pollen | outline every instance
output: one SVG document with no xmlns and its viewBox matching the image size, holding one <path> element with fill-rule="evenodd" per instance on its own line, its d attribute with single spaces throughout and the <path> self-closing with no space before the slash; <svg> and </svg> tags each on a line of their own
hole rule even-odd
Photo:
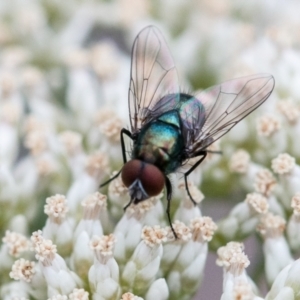
<svg viewBox="0 0 300 300">
<path fill-rule="evenodd" d="M 36 271 L 35 270 L 35 262 L 23 259 L 24 258 L 22 258 L 15 261 L 12 267 L 12 270 L 9 274 L 10 277 L 16 280 L 22 280 L 30 283 Z"/>
<path fill-rule="evenodd" d="M 8 231 L 6 231 L 5 235 L 2 240 L 7 246 L 8 248 L 9 254 L 15 257 L 19 257 L 22 252 L 29 251 L 30 249 L 30 243 L 28 239 L 26 237 L 19 233 Z"/>
<path fill-rule="evenodd" d="M 267 197 L 269 196 L 274 189 L 277 183 L 277 182 L 273 174 L 267 169 L 261 169 L 261 170 L 257 172 L 254 181 L 254 187 L 256 191 L 256 192 L 260 193 Z"/>
<path fill-rule="evenodd" d="M 105 79 L 107 80 L 112 79 L 116 76 L 119 69 L 119 57 L 117 54 L 116 48 L 110 43 L 104 42 L 100 43 L 98 43 L 98 44 L 91 48 L 90 55 L 90 61 L 91 65 L 95 72 L 101 79 Z"/>
<path fill-rule="evenodd" d="M 71 294 L 69 294 L 69 298 L 67 299 L 72 300 L 89 300 L 89 293 L 83 289 L 81 289 L 75 288 Z"/>
<path fill-rule="evenodd" d="M 152 227 L 150 226 L 146 226 L 143 228 L 141 237 L 144 242 L 150 247 L 154 247 L 163 243 L 167 241 L 167 230 L 163 228 L 162 228 L 158 225 Z"/>
<path fill-rule="evenodd" d="M 99 125 L 99 129 L 101 133 L 105 135 L 110 141 L 115 142 L 119 142 L 120 140 L 120 132 L 123 127 L 123 123 L 122 123 L 121 119 L 116 116 L 114 116 L 103 122 Z"/>
<path fill-rule="evenodd" d="M 130 216 L 132 216 L 136 218 L 136 219 L 140 219 L 142 217 L 149 211 L 153 209 L 159 199 L 162 195 L 161 193 L 161 195 L 153 197 L 150 198 L 145 201 L 140 202 L 137 204 L 132 204 L 127 208 L 126 213 Z"/>
<path fill-rule="evenodd" d="M 245 174 L 247 171 L 249 167 L 250 161 L 250 156 L 248 152 L 242 149 L 239 149 L 233 154 L 230 160 L 229 165 L 231 172 L 237 172 L 235 173 Z"/>
<path fill-rule="evenodd" d="M 20 111 L 20 106 L 15 103 L 11 102 L 5 102 L 1 105 L 0 116 L 1 121 L 3 121 L 9 124 L 14 125 L 20 120 L 21 110 Z"/>
<path fill-rule="evenodd" d="M 44 207 L 44 211 L 51 219 L 53 221 L 56 223 L 60 224 L 62 220 L 66 217 L 66 213 L 70 210 L 69 209 L 67 205 L 67 200 L 65 196 L 63 195 L 57 194 L 55 195 L 47 198 L 46 201 L 47 204 Z"/>
<path fill-rule="evenodd" d="M 2 98 L 6 98 L 8 97 L 15 91 L 16 87 L 16 83 L 15 78 L 13 74 L 9 72 L 4 72 L 6 73 L 2 73 L 0 77 L 0 86 L 1 96 Z"/>
<path fill-rule="evenodd" d="M 294 124 L 299 120 L 300 114 L 300 107 L 294 103 L 291 99 L 287 99 L 279 102 L 278 101 L 277 108 L 288 121 L 290 124 Z"/>
<path fill-rule="evenodd" d="M 16 67 L 21 65 L 27 63 L 30 55 L 27 49 L 24 47 L 17 45 L 13 46 L 7 47 L 4 49 L 2 49 L 2 62 L 5 62 L 5 65 L 10 67 L 9 68 L 10 70 L 12 67 Z M 15 79 L 17 74 L 13 74 L 13 73 L 8 71 L 4 73 L 1 77 L 8 77 L 9 80 L 13 79 L 14 81 Z M 14 84 L 14 89 L 16 86 L 16 84 Z"/>
<path fill-rule="evenodd" d="M 286 222 L 282 217 L 277 215 L 273 215 L 272 213 L 268 213 L 261 218 L 260 222 L 257 227 L 257 229 L 264 238 L 275 238 L 281 236 L 284 230 L 285 230 Z"/>
<path fill-rule="evenodd" d="M 63 146 L 66 151 L 67 154 L 71 156 L 79 152 L 81 152 L 82 148 L 82 135 L 76 132 L 72 131 L 64 131 L 59 135 L 59 139 Z"/>
<path fill-rule="evenodd" d="M 122 120 L 118 117 L 115 111 L 114 111 L 110 108 L 101 108 L 103 109 L 97 111 L 94 117 L 94 122 L 99 129 L 101 133 L 105 135 L 107 138 L 113 142 L 118 142 L 120 139 L 120 132 L 123 126 Z"/>
<path fill-rule="evenodd" d="M 48 147 L 46 137 L 45 132 L 44 132 L 40 130 L 34 130 L 36 131 L 32 131 L 27 134 L 25 140 L 25 147 L 27 148 L 31 151 L 32 155 L 36 156 L 42 154 L 47 148 Z"/>
<path fill-rule="evenodd" d="M 188 182 L 188 188 L 191 195 L 193 199 L 197 204 L 201 202 L 205 198 L 203 194 L 194 183 L 190 182 Z M 190 197 L 187 192 L 186 190 L 185 183 L 183 182 L 181 182 L 178 186 L 179 189 L 184 190 L 185 194 L 185 198 L 184 205 L 188 207 L 194 207 L 194 205 L 190 199 Z"/>
<path fill-rule="evenodd" d="M 291 24 L 284 24 L 284 26 L 280 25 L 279 26 L 273 25 L 268 27 L 265 32 L 268 37 L 278 45 L 281 47 L 290 47 L 293 45 L 295 37 L 293 34 L 291 34 L 293 28 Z"/>
<path fill-rule="evenodd" d="M 47 299 L 48 300 L 68 300 L 68 296 L 59 294 L 57 294 L 53 296 L 52 297 Z M 23 300 L 22 298 L 21 300 Z"/>
<path fill-rule="evenodd" d="M 27 133 L 33 132 L 41 130 L 42 131 L 46 129 L 45 124 L 42 122 L 36 117 L 32 115 L 30 115 L 25 119 L 24 126 L 24 132 Z"/>
<path fill-rule="evenodd" d="M 206 159 L 209 160 L 213 159 L 213 158 L 218 156 L 214 153 L 212 152 L 215 152 L 220 151 L 221 147 L 220 149 L 220 141 L 218 140 L 216 141 L 207 148 L 207 150 L 210 152 L 207 152 L 207 155 Z"/>
<path fill-rule="evenodd" d="M 295 158 L 286 153 L 282 153 L 284 154 L 279 154 L 278 157 L 272 160 L 272 168 L 275 173 L 278 174 L 282 175 L 291 173 L 291 172 L 295 166 Z"/>
<path fill-rule="evenodd" d="M 250 262 L 247 256 L 243 251 L 244 247 L 243 248 L 243 244 L 236 242 L 229 242 L 226 246 L 220 247 L 217 251 L 218 258 L 216 262 L 217 264 L 218 265 L 222 267 L 229 272 L 235 275 L 240 275 L 244 270 L 246 268 L 249 266 Z"/>
<path fill-rule="evenodd" d="M 229 242 L 224 246 L 220 247 L 217 251 L 218 258 L 216 262 L 216 263 L 218 266 L 222 266 L 227 265 L 227 262 L 230 261 L 231 257 L 232 256 L 237 253 L 243 253 L 244 247 L 245 246 L 241 243 L 237 242 Z"/>
<path fill-rule="evenodd" d="M 176 220 L 172 225 L 177 236 L 177 240 L 184 241 L 188 241 L 191 239 L 192 235 L 190 227 L 189 227 L 182 222 L 178 220 Z M 170 227 L 167 228 L 168 232 L 168 236 L 167 234 L 168 240 L 169 241 L 174 241 L 175 239 L 174 235 Z"/>
<path fill-rule="evenodd" d="M 100 211 L 107 208 L 107 196 L 104 195 L 98 192 L 96 192 L 92 194 L 87 196 L 81 203 L 81 204 L 84 209 L 84 219 L 97 219 Z"/>
<path fill-rule="evenodd" d="M 300 192 L 297 192 L 293 197 L 291 202 L 291 206 L 293 209 L 293 214 L 298 217 L 300 218 Z"/>
<path fill-rule="evenodd" d="M 105 257 L 110 257 L 113 255 L 113 251 L 116 240 L 115 236 L 112 234 L 108 235 L 104 235 L 100 237 L 98 236 L 93 236 L 93 237 L 90 243 L 90 247 L 94 252 L 98 252 L 101 255 Z"/>
<path fill-rule="evenodd" d="M 234 300 L 251 300 L 255 298 L 253 293 L 251 285 L 243 280 L 238 280 L 238 281 L 234 283 L 233 290 L 233 294 Z"/>
<path fill-rule="evenodd" d="M 133 294 L 129 292 L 128 292 L 124 294 L 123 293 L 121 300 L 143 300 L 143 298 L 136 296 Z"/>
<path fill-rule="evenodd" d="M 149 17 L 151 9 L 151 5 L 149 1 L 131 0 L 122 0 L 118 2 L 118 8 L 116 11 L 118 17 L 117 17 L 120 22 L 121 26 L 125 28 L 129 28 L 138 22 L 146 19 Z M 150 62 L 146 62 L 145 65 L 150 65 Z"/>
<path fill-rule="evenodd" d="M 101 174 L 106 173 L 108 172 L 109 168 L 109 164 L 107 156 L 100 152 L 96 152 L 88 157 L 87 159 L 86 166 L 86 170 L 89 175 L 93 177 L 98 178 Z"/>
<path fill-rule="evenodd" d="M 33 88 L 41 84 L 43 77 L 42 73 L 38 68 L 31 66 L 27 67 L 22 71 L 22 81 L 23 85 L 29 88 Z"/>
<path fill-rule="evenodd" d="M 198 217 L 192 220 L 191 219 L 190 226 L 192 235 L 192 239 L 195 241 L 207 241 L 205 242 L 211 241 L 212 238 L 214 233 L 217 229 L 217 226 L 210 217 Z"/>
<path fill-rule="evenodd" d="M 34 232 L 33 232 L 30 239 L 31 239 L 31 241 L 33 244 L 34 245 L 41 243 L 43 239 L 42 232 L 43 231 L 39 230 Z"/>
<path fill-rule="evenodd" d="M 261 136 L 269 137 L 280 130 L 281 126 L 280 122 L 278 118 L 272 115 L 263 115 L 257 122 L 257 131 L 260 136 Z"/>
<path fill-rule="evenodd" d="M 56 169 L 56 167 L 53 161 L 49 158 L 44 157 L 40 157 L 35 161 L 38 173 L 41 176 L 47 176 L 54 173 Z"/>
<path fill-rule="evenodd" d="M 126 196 L 128 193 L 128 188 L 124 185 L 122 180 L 120 176 L 119 176 L 109 184 L 109 194 L 114 195 L 112 196 L 122 197 Z M 115 170 L 112 174 L 112 176 L 115 176 L 117 173 Z"/>
<path fill-rule="evenodd" d="M 33 233 L 31 239 L 33 243 L 34 250 L 36 253 L 35 257 L 38 260 L 45 266 L 49 266 L 52 265 L 52 262 L 55 258 L 55 256 L 57 252 L 57 248 L 55 244 L 50 240 L 46 239 L 43 238 L 42 233 L 40 230 L 38 231 Z"/>
<path fill-rule="evenodd" d="M 88 62 L 89 60 L 88 56 L 88 52 L 82 49 L 76 49 L 74 48 L 67 53 L 64 58 L 64 62 L 68 67 L 73 68 L 83 68 L 87 66 L 88 66 Z"/>
<path fill-rule="evenodd" d="M 267 199 L 267 198 L 262 195 L 258 193 L 251 193 L 247 194 L 245 201 L 256 213 L 261 214 L 265 214 L 268 212 L 269 206 Z"/>
<path fill-rule="evenodd" d="M 10 44 L 13 38 L 13 33 L 12 35 L 11 30 L 8 25 L 2 21 L 0 24 L 0 42 L 1 46 L 4 46 L 6 44 Z"/>
<path fill-rule="evenodd" d="M 109 107 L 103 107 L 95 112 L 94 117 L 94 122 L 96 126 L 100 126 L 104 123 L 108 121 L 111 117 L 112 116 L 116 116 L 116 114 L 114 110 L 113 110 Z"/>
</svg>

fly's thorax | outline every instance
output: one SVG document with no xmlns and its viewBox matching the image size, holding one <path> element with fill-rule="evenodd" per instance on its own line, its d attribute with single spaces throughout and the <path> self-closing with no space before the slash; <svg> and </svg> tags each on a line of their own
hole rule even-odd
<svg viewBox="0 0 300 300">
<path fill-rule="evenodd" d="M 180 96 L 180 104 L 179 113 L 182 124 L 182 132 L 185 142 L 186 148 L 190 148 L 191 145 L 200 137 L 202 128 L 205 123 L 205 115 L 206 113 L 205 108 L 201 101 L 195 97 L 187 94 L 181 93 Z"/>
<path fill-rule="evenodd" d="M 177 111 L 174 110 L 161 115 L 155 120 L 145 125 L 141 130 L 134 146 L 133 157 L 152 164 L 156 166 L 165 173 L 172 173 L 181 163 L 180 158 L 184 149 L 184 142 L 180 125 L 180 118 Z"/>
<path fill-rule="evenodd" d="M 125 186 L 129 188 L 129 192 L 131 197 L 134 201 L 134 203 L 137 203 L 151 197 L 158 195 L 162 190 L 164 186 L 165 182 L 165 178 L 163 173 L 155 166 L 137 159 L 133 159 L 125 164 L 122 170 L 121 176 L 123 182 Z"/>
<path fill-rule="evenodd" d="M 194 122 L 193 121 L 194 118 L 196 122 L 192 125 L 197 125 L 197 127 L 202 127 L 205 121 L 205 108 L 201 101 L 194 96 L 188 94 L 182 93 L 180 95 L 180 103 L 179 114 L 182 121 Z"/>
<path fill-rule="evenodd" d="M 178 111 L 174 109 L 174 110 L 169 111 L 159 116 L 157 119 L 162 122 L 169 125 L 173 125 L 177 130 L 180 130 L 180 119 Z"/>
</svg>

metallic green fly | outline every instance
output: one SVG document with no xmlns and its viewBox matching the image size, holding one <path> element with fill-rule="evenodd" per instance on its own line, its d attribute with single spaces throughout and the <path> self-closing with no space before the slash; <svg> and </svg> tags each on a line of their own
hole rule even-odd
<svg viewBox="0 0 300 300">
<path fill-rule="evenodd" d="M 123 168 L 114 177 L 100 186 L 103 186 L 114 179 L 121 173 L 123 183 L 128 188 L 131 199 L 124 209 L 131 204 L 136 204 L 160 193 L 166 185 L 167 203 L 167 214 L 168 220 L 175 237 L 177 236 L 171 224 L 170 209 L 172 186 L 168 175 L 178 170 L 189 159 L 199 157 L 198 161 L 184 174 L 185 186 L 191 201 L 196 204 L 191 195 L 188 188 L 187 177 L 205 158 L 208 152 L 207 147 L 225 134 L 239 122 L 258 107 L 269 97 L 273 90 L 275 82 L 273 76 L 266 74 L 259 74 L 228 81 L 210 88 L 198 94 L 192 95 L 180 93 L 177 74 L 174 63 L 166 43 L 159 30 L 153 26 L 147 26 L 137 36 L 133 45 L 131 59 L 131 70 L 128 102 L 131 130 L 123 128 L 121 132 L 121 142 L 124 164 Z M 127 162 L 124 138 L 125 133 L 133 142 L 131 157 Z"/>
</svg>

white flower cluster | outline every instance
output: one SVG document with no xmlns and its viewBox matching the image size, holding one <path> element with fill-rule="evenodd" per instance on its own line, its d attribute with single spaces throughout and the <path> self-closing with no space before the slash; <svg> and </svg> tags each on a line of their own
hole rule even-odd
<svg viewBox="0 0 300 300">
<path fill-rule="evenodd" d="M 135 0 L 63 1 L 11 0 L 0 3 L 0 298 L 6 300 L 36 299 L 109 300 L 167 300 L 214 299 L 209 292 L 219 286 L 221 300 L 281 300 L 298 299 L 300 287 L 300 263 L 297 255 L 300 249 L 300 152 L 297 140 L 300 135 L 300 36 L 298 32 L 300 3 L 296 0 L 242 2 L 238 0 L 166 1 Z M 257 73 L 268 73 L 274 76 L 276 85 L 271 97 L 254 113 L 243 121 L 217 143 L 212 145 L 205 161 L 189 177 L 189 190 L 198 206 L 192 205 L 181 177 L 181 171 L 196 162 L 192 159 L 184 165 L 178 175 L 170 176 L 173 187 L 171 211 L 176 240 L 165 214 L 163 194 L 122 210 L 131 198 L 120 177 L 114 180 L 99 193 L 99 185 L 122 168 L 123 162 L 120 141 L 120 129 L 128 127 L 128 88 L 130 69 L 130 48 L 137 33 L 145 26 L 155 24 L 165 35 L 177 66 L 184 89 L 191 90 L 203 89 L 229 79 Z M 223 268 L 223 283 L 215 282 L 197 293 L 204 276 L 204 269 L 209 250 L 218 253 L 217 265 Z M 259 282 L 254 282 L 246 271 L 249 264 L 266 279 L 270 291 L 264 296 L 259 289 Z M 262 250 L 257 257 L 247 256 L 249 248 L 241 243 L 248 238 L 258 235 Z M 217 211 L 223 218 L 216 224 L 199 209 L 205 195 L 204 211 Z M 229 214 L 221 213 L 225 205 L 230 205 Z M 132 146 L 126 142 L 128 158 Z"/>
</svg>

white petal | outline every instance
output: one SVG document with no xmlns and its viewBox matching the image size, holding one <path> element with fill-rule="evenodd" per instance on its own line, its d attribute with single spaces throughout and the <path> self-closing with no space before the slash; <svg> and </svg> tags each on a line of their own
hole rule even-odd
<svg viewBox="0 0 300 300">
<path fill-rule="evenodd" d="M 160 300 L 167 300 L 169 296 L 169 290 L 166 282 L 164 278 L 160 278 L 160 279 L 155 280 L 151 285 L 145 297 L 145 300 L 153 300 L 151 299 Z"/>
</svg>

